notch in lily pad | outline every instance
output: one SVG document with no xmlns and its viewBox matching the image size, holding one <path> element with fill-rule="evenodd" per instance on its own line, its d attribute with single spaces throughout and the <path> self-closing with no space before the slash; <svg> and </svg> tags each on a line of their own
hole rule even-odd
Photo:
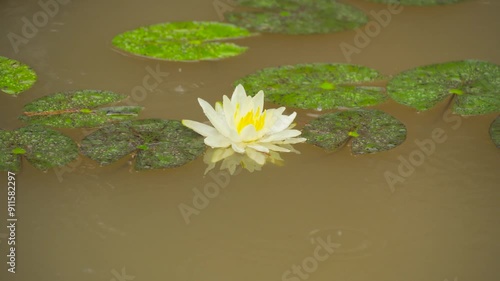
<svg viewBox="0 0 500 281">
<path fill-rule="evenodd" d="M 401 73 L 392 78 L 387 85 L 387 92 L 395 101 L 422 111 L 432 108 L 441 102 L 447 99 L 453 113 L 461 115 L 478 115 L 491 113 L 500 111 L 500 66 L 492 63 L 474 60 L 460 61 L 429 65 L 415 68 Z"/>
<path fill-rule="evenodd" d="M 284 66 L 272 68 L 266 68 L 240 79 L 233 84 L 243 84 L 248 93 L 255 95 L 259 90 L 263 90 L 268 101 L 285 106 L 307 109 L 357 108 L 376 105 L 386 101 L 387 97 L 384 87 L 378 85 L 384 78 L 378 71 L 364 66 L 345 64 L 328 64 L 319 63 L 315 64 L 303 64 Z"/>
<path fill-rule="evenodd" d="M 363 154 L 374 153 L 389 150 L 403 143 L 406 138 L 407 131 L 404 124 L 394 117 L 380 110 L 371 110 L 357 109 L 325 114 L 313 120 L 304 127 L 302 136 L 307 138 L 307 142 L 323 148 L 329 151 L 335 151 L 343 147 L 350 141 L 353 154 Z"/>
<path fill-rule="evenodd" d="M 15 60 L 0 56 L 0 91 L 12 95 L 16 95 L 21 93 L 31 88 L 36 81 L 37 77 L 36 73 L 27 65 Z"/>
<path fill-rule="evenodd" d="M 307 34 L 330 33 L 353 29 L 360 27 L 368 22 L 367 16 L 360 10 L 352 6 L 328 0 L 283 0 L 279 1 L 273 0 L 237 0 L 236 2 L 245 7 L 257 8 L 261 10 L 253 11 L 233 11 L 225 13 L 225 18 L 229 22 L 239 26 L 260 32 L 292 34 Z"/>
<path fill-rule="evenodd" d="M 84 138 L 81 143 L 81 150 L 83 154 L 103 165 L 108 165 L 130 154 L 135 158 L 135 169 L 140 170 L 170 168 L 183 165 L 193 160 L 199 156 L 204 152 L 206 147 L 202 137 L 193 131 L 185 127 L 178 120 L 147 119 L 142 120 L 126 121 L 110 125 L 102 128 L 92 133 Z"/>
<path fill-rule="evenodd" d="M 24 106 L 24 114 L 18 118 L 30 124 L 40 124 L 53 127 L 64 128 L 95 127 L 99 126 L 108 122 L 113 122 L 129 120 L 137 117 L 143 108 L 138 106 L 120 106 L 97 108 L 99 106 L 117 102 L 125 98 L 126 96 L 107 91 L 91 90 L 82 90 L 73 92 L 57 93 L 40 98 Z"/>
<path fill-rule="evenodd" d="M 227 23 L 190 21 L 188 22 L 173 22 L 158 24 L 142 27 L 119 34 L 113 38 L 112 44 L 119 49 L 136 55 L 153 58 L 174 61 L 189 61 L 212 60 L 227 58 L 239 55 L 246 51 L 247 47 L 240 46 L 233 43 L 225 42 L 220 41 L 225 40 L 247 37 L 253 35 L 246 29 Z"/>
<path fill-rule="evenodd" d="M 499 147 L 500 149 L 500 116 L 498 116 L 492 123 L 489 130 L 491 139 L 498 149 Z"/>
<path fill-rule="evenodd" d="M 408 6 L 423 6 L 442 5 L 453 4 L 458 3 L 464 1 L 462 0 L 368 0 L 372 2 L 373 2 L 389 4 L 394 4 Z"/>
<path fill-rule="evenodd" d="M 0 130 L 0 170 L 7 171 L 21 171 L 21 158 L 24 157 L 35 167 L 41 170 L 47 170 L 51 168 L 65 165 L 76 159 L 78 155 L 78 148 L 75 142 L 70 138 L 52 129 L 38 125 L 32 125 L 12 131 Z"/>
</svg>

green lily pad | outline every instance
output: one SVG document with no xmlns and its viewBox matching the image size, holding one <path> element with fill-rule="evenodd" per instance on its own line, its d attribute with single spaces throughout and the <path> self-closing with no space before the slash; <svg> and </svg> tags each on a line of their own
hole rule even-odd
<svg viewBox="0 0 500 281">
<path fill-rule="evenodd" d="M 307 124 L 303 130 L 302 136 L 307 138 L 307 142 L 318 146 L 330 151 L 335 151 L 341 148 L 351 140 L 353 154 L 363 154 L 372 153 L 389 150 L 403 143 L 406 137 L 406 126 L 394 117 L 380 110 L 361 110 L 351 110 L 325 114 Z"/>
<path fill-rule="evenodd" d="M 62 166 L 76 159 L 78 155 L 78 148 L 75 142 L 70 138 L 64 135 L 59 132 L 40 125 L 31 125 L 12 131 L 0 130 L 0 170 L 7 171 L 19 171 L 21 168 L 21 156 L 23 156 L 35 167 L 42 170 L 47 170 L 53 167 Z"/>
<path fill-rule="evenodd" d="M 263 90 L 268 101 L 281 105 L 306 109 L 329 109 L 341 107 L 346 107 L 350 108 L 372 106 L 384 102 L 387 98 L 385 88 L 369 85 L 383 78 L 376 70 L 361 66 L 346 64 L 301 64 L 297 65 L 264 69 L 236 81 L 235 85 L 242 84 L 249 95 L 255 95 L 259 90 Z"/>
<path fill-rule="evenodd" d="M 53 127 L 66 128 L 89 127 L 94 127 L 99 126 L 107 122 L 127 120 L 137 117 L 142 108 L 138 106 L 120 106 L 100 108 L 95 107 L 119 101 L 125 98 L 125 96 L 111 92 L 94 90 L 83 90 L 63 93 L 57 93 L 40 98 L 24 106 L 24 114 L 18 118 L 30 124 L 41 124 Z"/>
<path fill-rule="evenodd" d="M 33 86 L 37 79 L 36 73 L 28 66 L 18 61 L 14 60 L 4 57 L 0 56 L 0 90 L 8 94 L 16 95 L 27 90 Z"/>
<path fill-rule="evenodd" d="M 492 123 L 490 127 L 490 135 L 493 141 L 497 148 L 500 148 L 500 116 L 498 116 Z"/>
<path fill-rule="evenodd" d="M 398 102 L 423 111 L 431 108 L 448 97 L 451 105 L 453 113 L 463 115 L 477 115 L 490 113 L 500 111 L 500 66 L 487 62 L 472 60 L 467 60 L 463 61 L 450 62 L 419 67 L 400 73 L 390 80 L 387 89 L 388 95 Z"/>
<path fill-rule="evenodd" d="M 236 56 L 246 51 L 247 48 L 232 43 L 222 42 L 217 42 L 214 40 L 224 40 L 245 37 L 252 35 L 248 30 L 227 23 L 209 22 L 198 22 L 177 22 L 157 24 L 139 28 L 119 34 L 113 38 L 112 42 L 114 46 L 120 49 L 137 55 L 167 60 L 180 61 L 212 60 L 226 58 Z"/>
<path fill-rule="evenodd" d="M 205 148 L 203 137 L 191 130 L 185 127 L 178 120 L 144 119 L 146 120 L 125 121 L 102 128 L 92 133 L 83 139 L 81 143 L 81 150 L 84 155 L 98 162 L 102 165 L 106 165 L 116 161 L 125 156 L 133 153 L 136 157 L 135 168 L 139 170 L 177 167 L 193 160 L 204 152 Z"/>
<path fill-rule="evenodd" d="M 370 0 L 368 1 L 374 2 L 390 4 L 396 4 L 410 6 L 417 6 L 436 5 L 442 5 L 458 3 L 464 1 L 462 0 Z"/>
<path fill-rule="evenodd" d="M 225 13 L 226 20 L 233 24 L 261 32 L 293 34 L 302 34 L 329 33 L 352 29 L 365 25 L 368 21 L 367 16 L 360 10 L 354 7 L 328 0 L 285 0 L 281 1 L 246 0 L 242 1 L 235 1 L 243 6 L 246 6 L 263 9 L 259 11 L 233 11 Z"/>
</svg>

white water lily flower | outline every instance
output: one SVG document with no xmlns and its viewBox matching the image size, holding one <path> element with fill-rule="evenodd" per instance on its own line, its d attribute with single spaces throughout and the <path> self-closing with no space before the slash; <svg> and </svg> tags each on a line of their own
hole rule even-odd
<svg viewBox="0 0 500 281">
<path fill-rule="evenodd" d="M 236 153 L 245 153 L 256 162 L 260 164 L 265 164 L 265 157 L 256 152 L 266 153 L 267 155 L 270 151 L 283 152 L 290 152 L 291 150 L 279 145 L 301 143 L 307 139 L 298 137 L 302 133 L 298 130 L 292 129 L 295 126 L 292 123 L 296 116 L 296 112 L 289 115 L 284 115 L 285 107 L 264 110 L 264 94 L 261 90 L 253 97 L 247 95 L 242 85 L 238 85 L 234 91 L 231 99 L 224 95 L 222 103 L 218 102 L 214 108 L 204 100 L 199 98 L 198 101 L 213 127 L 202 123 L 190 120 L 182 120 L 183 124 L 205 137 L 204 143 L 213 148 L 226 148 L 231 147 Z"/>
</svg>

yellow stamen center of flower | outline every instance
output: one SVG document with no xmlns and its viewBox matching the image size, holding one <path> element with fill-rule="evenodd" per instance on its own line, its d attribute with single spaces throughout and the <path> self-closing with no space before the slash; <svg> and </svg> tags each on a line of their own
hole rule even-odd
<svg viewBox="0 0 500 281">
<path fill-rule="evenodd" d="M 247 126 L 252 124 L 255 128 L 257 132 L 258 131 L 261 130 L 264 126 L 266 114 L 266 111 L 262 112 L 261 114 L 260 109 L 259 107 L 256 111 L 249 111 L 246 115 L 242 117 L 238 120 L 235 119 L 235 122 L 237 131 L 239 133 Z M 235 118 L 237 117 L 239 107 L 237 107 L 237 111 L 235 115 Z"/>
</svg>

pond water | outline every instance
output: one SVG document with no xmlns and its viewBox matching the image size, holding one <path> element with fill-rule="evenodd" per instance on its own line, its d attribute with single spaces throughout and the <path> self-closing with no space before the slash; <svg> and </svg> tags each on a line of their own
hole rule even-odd
<svg viewBox="0 0 500 281">
<path fill-rule="evenodd" d="M 4 225 L 0 229 L 1 280 L 103 280 L 147 280 L 206 281 L 239 280 L 397 281 L 492 280 L 498 278 L 500 190 L 500 152 L 489 139 L 488 129 L 496 114 L 465 118 L 448 115 L 444 104 L 422 113 L 389 101 L 376 107 L 395 116 L 408 127 L 407 141 L 395 149 L 372 155 L 352 156 L 347 148 L 331 154 L 309 144 L 295 145 L 301 154 L 283 154 L 285 166 L 265 165 L 260 172 L 242 171 L 233 177 L 216 169 L 204 177 L 205 164 L 201 158 L 176 169 L 136 172 L 131 169 L 130 157 L 103 168 L 83 156 L 66 167 L 40 172 L 24 161 L 22 171 L 16 175 L 17 195 L 16 274 L 7 273 L 7 231 Z M 212 103 L 233 91 L 233 81 L 264 67 L 313 62 L 349 62 L 374 68 L 388 75 L 421 65 L 464 59 L 478 59 L 500 64 L 499 2 L 495 0 L 472 0 L 459 4 L 440 7 L 406 7 L 354 54 L 346 57 L 339 47 L 343 42 L 354 45 L 356 31 L 310 36 L 265 35 L 238 40 L 250 49 L 243 55 L 220 61 L 189 63 L 158 61 L 126 55 L 113 49 L 110 42 L 114 35 L 140 26 L 169 21 L 198 20 L 221 20 L 216 7 L 232 7 L 232 2 L 195 0 L 177 1 L 61 1 L 47 20 L 37 19 L 39 26 L 20 43 L 12 45 L 7 35 L 11 32 L 22 36 L 24 23 L 43 10 L 36 1 L 6 0 L 0 4 L 0 36 L 1 55 L 19 60 L 33 67 L 39 75 L 39 80 L 31 90 L 16 97 L 0 94 L 0 128 L 14 129 L 24 125 L 16 119 L 25 103 L 54 92 L 81 89 L 102 89 L 130 95 L 129 101 L 145 107 L 140 118 L 154 118 L 206 120 L 195 99 L 201 97 Z M 1 225 L 6 224 L 7 173 L 2 173 Z M 387 9 L 386 5 L 354 0 L 348 2 L 367 12 Z M 299 110 L 297 120 L 299 129 L 316 115 L 325 112 Z M 88 132 L 83 130 L 61 130 L 78 141 Z M 158 82 L 154 89 L 140 90 L 149 75 Z M 400 176 L 392 185 L 385 176 L 388 172 Z M 423 154 L 417 142 L 425 142 L 431 153 Z M 439 143 L 431 137 L 436 129 L 444 135 Z M 205 188 L 214 192 L 204 197 Z"/>
</svg>

